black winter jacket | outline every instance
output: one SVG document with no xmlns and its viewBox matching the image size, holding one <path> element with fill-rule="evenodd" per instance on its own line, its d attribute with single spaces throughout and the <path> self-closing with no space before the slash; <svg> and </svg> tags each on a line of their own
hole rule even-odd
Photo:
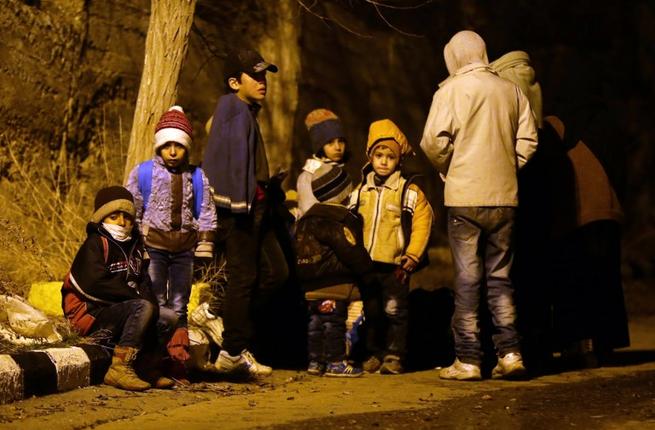
<svg viewBox="0 0 655 430">
<path fill-rule="evenodd" d="M 137 229 L 133 231 L 132 240 L 122 243 L 117 241 L 98 224 L 90 223 L 87 226 L 87 238 L 78 251 L 62 287 L 62 305 L 64 314 L 81 334 L 87 334 L 95 319 L 95 314 L 105 306 L 133 299 L 146 299 L 156 304 L 156 300 L 150 288 L 150 280 L 143 257 L 143 243 Z"/>
<path fill-rule="evenodd" d="M 343 206 L 318 203 L 311 207 L 307 212 L 298 222 L 296 228 L 295 247 L 297 259 L 297 275 L 306 292 L 317 290 L 334 285 L 358 283 L 362 287 L 373 287 L 379 280 L 374 270 L 373 262 L 363 245 L 361 234 L 361 225 L 358 219 Z"/>
</svg>

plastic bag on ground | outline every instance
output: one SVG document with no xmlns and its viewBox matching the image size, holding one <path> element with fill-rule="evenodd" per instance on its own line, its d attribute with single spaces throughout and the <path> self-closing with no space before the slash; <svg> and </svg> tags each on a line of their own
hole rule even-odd
<svg viewBox="0 0 655 430">
<path fill-rule="evenodd" d="M 43 342 L 54 343 L 62 341 L 61 335 L 57 332 L 53 323 L 43 312 L 34 308 L 21 298 L 17 296 L 0 295 L 0 324 L 5 325 L 3 333 L 9 329 L 18 335 L 17 340 L 21 337 L 33 339 L 37 342 Z M 11 342 L 11 336 L 6 336 Z M 18 342 L 24 344 L 24 340 Z"/>
</svg>

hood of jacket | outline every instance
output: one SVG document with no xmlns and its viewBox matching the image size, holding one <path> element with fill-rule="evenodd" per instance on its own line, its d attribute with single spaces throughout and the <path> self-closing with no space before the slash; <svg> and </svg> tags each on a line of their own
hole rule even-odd
<svg viewBox="0 0 655 430">
<path fill-rule="evenodd" d="M 489 65 L 499 76 L 510 81 L 519 86 L 528 99 L 531 107 L 536 117 L 539 128 L 543 126 L 542 101 L 542 94 L 540 84 L 537 82 L 534 69 L 531 65 L 529 55 L 523 51 L 511 51 L 502 56 Z"/>
<path fill-rule="evenodd" d="M 394 122 L 389 119 L 382 119 L 384 120 L 379 120 L 372 123 L 369 128 L 366 150 L 369 155 L 376 143 L 383 140 L 393 140 L 399 145 L 401 157 L 411 152 L 411 148 L 405 135 Z"/>
<path fill-rule="evenodd" d="M 472 31 L 460 31 L 451 38 L 444 48 L 444 57 L 447 68 L 450 75 L 454 75 L 461 68 L 471 64 L 477 64 L 488 65 L 489 61 L 487 55 L 485 42 L 478 34 Z"/>
</svg>

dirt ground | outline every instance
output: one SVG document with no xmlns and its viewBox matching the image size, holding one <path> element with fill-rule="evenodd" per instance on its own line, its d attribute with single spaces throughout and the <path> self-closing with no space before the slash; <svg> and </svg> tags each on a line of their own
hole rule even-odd
<svg viewBox="0 0 655 430">
<path fill-rule="evenodd" d="M 363 429 L 486 428 L 572 428 L 633 429 L 655 428 L 655 337 L 651 328 L 655 326 L 655 316 L 639 318 L 631 323 L 633 346 L 618 353 L 611 365 L 598 369 L 560 373 L 519 382 L 489 380 L 473 383 L 441 381 L 436 369 L 397 376 L 370 375 L 350 380 L 311 377 L 300 371 L 279 370 L 271 377 L 255 383 L 239 383 L 223 381 L 197 383 L 188 388 L 169 391 L 153 390 L 146 393 L 131 393 L 104 386 L 96 386 L 0 406 L 0 429 L 114 429 L 137 428 L 141 430 L 171 428 L 177 424 L 183 430 L 214 428 L 285 428 L 298 429 L 331 428 Z"/>
</svg>

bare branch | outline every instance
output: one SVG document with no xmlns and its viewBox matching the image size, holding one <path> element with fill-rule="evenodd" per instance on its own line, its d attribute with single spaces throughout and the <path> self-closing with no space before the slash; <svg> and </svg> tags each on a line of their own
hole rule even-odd
<svg viewBox="0 0 655 430">
<path fill-rule="evenodd" d="M 359 37 L 366 38 L 372 38 L 372 35 L 366 35 L 358 32 L 346 26 L 337 20 L 334 20 L 327 17 L 319 14 L 311 9 L 318 3 L 315 1 L 309 6 L 306 5 L 303 0 L 297 0 L 300 6 L 313 15 L 321 20 L 325 23 L 332 22 L 338 26 L 352 34 L 353 34 Z"/>
<path fill-rule="evenodd" d="M 402 34 L 411 37 L 421 38 L 425 37 L 424 35 L 420 35 L 406 32 L 402 30 L 390 23 L 387 19 L 382 13 L 377 3 L 367 0 L 368 2 L 372 4 L 375 9 L 377 13 L 380 17 L 389 27 Z"/>
<path fill-rule="evenodd" d="M 409 10 L 418 9 L 427 5 L 434 2 L 434 0 L 426 0 L 419 4 L 406 6 L 399 6 L 395 5 L 387 4 L 381 1 L 371 0 L 363 0 L 367 3 L 377 6 L 391 9 L 404 10 Z"/>
</svg>

